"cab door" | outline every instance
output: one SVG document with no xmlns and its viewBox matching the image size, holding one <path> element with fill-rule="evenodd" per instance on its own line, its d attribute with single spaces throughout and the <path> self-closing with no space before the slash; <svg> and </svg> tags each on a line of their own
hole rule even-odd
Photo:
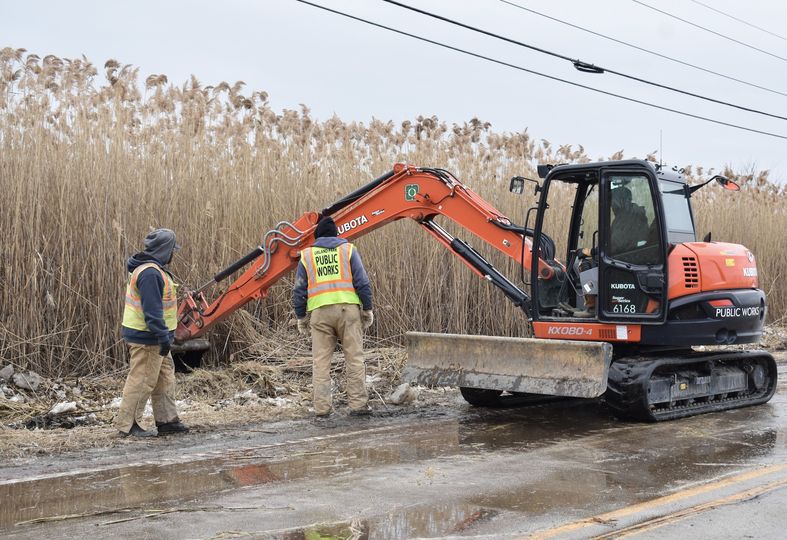
<svg viewBox="0 0 787 540">
<path fill-rule="evenodd" d="M 599 282 L 598 315 L 599 321 L 616 322 L 660 322 L 666 320 L 667 281 L 666 268 L 666 245 L 664 237 L 663 215 L 655 176 L 649 170 L 636 168 L 628 170 L 614 168 L 603 170 L 601 182 Z"/>
</svg>

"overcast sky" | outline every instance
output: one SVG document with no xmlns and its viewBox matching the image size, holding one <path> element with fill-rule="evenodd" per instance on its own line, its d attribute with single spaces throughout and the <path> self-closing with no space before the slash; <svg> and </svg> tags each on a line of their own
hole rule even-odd
<svg viewBox="0 0 787 540">
<path fill-rule="evenodd" d="M 100 67 L 108 57 L 139 66 L 142 76 L 160 72 L 179 85 L 193 73 L 205 84 L 244 80 L 248 90 L 266 90 L 275 111 L 305 104 L 322 120 L 335 114 L 344 120 L 370 121 L 371 117 L 399 122 L 420 115 L 435 115 L 449 123 L 460 123 L 475 117 L 491 122 L 495 131 L 527 131 L 554 144 L 582 144 L 594 159 L 623 149 L 627 157 L 642 157 L 659 148 L 659 134 L 663 132 L 663 159 L 667 164 L 770 169 L 774 180 L 787 179 L 787 141 L 687 118 L 583 90 L 453 52 L 340 17 L 291 0 L 166 1 L 28 0 L 4 3 L 0 27 L 0 46 L 23 47 L 36 54 L 75 57 L 84 54 Z M 496 0 L 402 0 L 418 7 L 574 58 L 725 101 L 787 117 L 787 97 L 743 85 L 645 54 L 548 20 Z M 627 0 L 510 0 L 515 3 L 616 38 L 787 94 L 787 61 L 775 58 L 697 29 Z M 428 18 L 376 0 L 312 0 L 317 3 L 544 73 L 669 107 L 760 130 L 787 135 L 787 122 L 697 100 L 609 75 L 579 73 L 566 62 Z M 689 0 L 642 0 L 664 10 L 787 59 L 787 41 L 731 20 Z M 787 37 L 787 2 L 760 0 L 702 0 L 707 4 Z"/>
</svg>

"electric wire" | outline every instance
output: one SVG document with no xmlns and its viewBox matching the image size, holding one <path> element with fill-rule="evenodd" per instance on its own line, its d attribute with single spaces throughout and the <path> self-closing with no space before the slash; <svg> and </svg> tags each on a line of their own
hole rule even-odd
<svg viewBox="0 0 787 540">
<path fill-rule="evenodd" d="M 783 40 L 787 41 L 787 37 L 781 35 L 756 25 L 745 20 L 723 11 L 704 3 L 697 0 L 688 0 L 694 3 L 702 6 L 710 10 L 725 16 L 746 25 L 756 29 Z"/>
<path fill-rule="evenodd" d="M 508 5 L 547 19 L 613 42 L 682 65 L 710 74 L 736 82 L 747 86 L 787 97 L 787 92 L 783 92 L 725 74 L 682 60 L 615 38 L 569 22 L 540 12 L 519 4 L 506 0 L 498 0 L 501 2 Z"/>
<path fill-rule="evenodd" d="M 787 117 L 713 98 L 653 81 L 586 62 L 526 43 L 486 30 L 454 20 L 444 16 L 418 8 L 393 0 L 381 0 L 384 2 L 451 24 L 469 30 L 535 51 L 557 58 L 570 61 L 578 71 L 593 73 L 608 73 L 648 85 L 689 96 L 699 99 L 752 113 L 787 121 Z"/>
<path fill-rule="evenodd" d="M 535 75 L 544 78 L 612 97 L 653 108 L 696 119 L 741 130 L 777 138 L 787 140 L 787 135 L 760 130 L 703 116 L 618 94 L 540 72 L 464 49 L 440 42 L 388 26 L 305 0 L 294 0 L 300 3 L 350 19 L 443 48 L 500 65 Z"/>
<path fill-rule="evenodd" d="M 722 38 L 754 50 L 780 60 L 787 62 L 787 58 L 775 54 L 731 37 L 677 16 L 673 14 L 650 5 L 639 0 L 630 0 L 633 2 L 642 6 L 689 25 L 715 35 Z"/>
</svg>

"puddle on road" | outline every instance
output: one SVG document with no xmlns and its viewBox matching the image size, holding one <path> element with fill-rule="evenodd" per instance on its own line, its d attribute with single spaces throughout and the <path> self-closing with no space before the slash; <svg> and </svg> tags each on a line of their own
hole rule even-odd
<svg viewBox="0 0 787 540">
<path fill-rule="evenodd" d="M 395 513 L 367 519 L 312 525 L 306 527 L 268 533 L 255 533 L 255 536 L 273 540 L 310 540 L 314 539 L 331 540 L 354 538 L 358 540 L 389 540 L 413 538 L 441 537 L 450 534 L 460 534 L 479 524 L 491 521 L 499 512 L 495 510 L 468 505 L 446 504 L 433 506 L 414 506 Z"/>
<path fill-rule="evenodd" d="M 273 482 L 330 476 L 365 467 L 418 461 L 442 456 L 513 447 L 521 448 L 544 445 L 564 437 L 580 437 L 593 430 L 611 427 L 615 423 L 594 403 L 577 408 L 576 402 L 567 402 L 520 409 L 472 410 L 457 419 L 422 422 L 418 427 L 392 426 L 388 432 L 361 433 L 333 439 L 329 442 L 309 441 L 306 452 L 300 443 L 292 444 L 296 451 L 285 454 L 280 446 L 225 451 L 216 457 L 194 455 L 192 459 L 174 463 L 143 464 L 71 475 L 67 474 L 20 482 L 0 482 L 0 529 L 17 523 L 54 516 L 83 514 L 138 507 L 144 504 L 187 499 L 210 493 Z"/>
<path fill-rule="evenodd" d="M 456 427 L 449 424 L 407 433 L 395 432 L 371 435 L 376 446 L 361 448 L 358 439 L 364 435 L 351 435 L 346 439 L 334 439 L 329 442 L 312 441 L 302 446 L 297 442 L 288 446 L 254 448 L 223 452 L 217 457 L 194 455 L 192 460 L 175 463 L 143 464 L 71 475 L 61 475 L 26 481 L 0 483 L 0 529 L 17 523 L 47 517 L 99 512 L 136 507 L 149 503 L 190 499 L 200 495 L 273 482 L 324 477 L 372 465 L 415 461 L 430 458 L 459 449 Z"/>
<path fill-rule="evenodd" d="M 725 440 L 716 439 L 714 444 L 708 444 L 702 439 L 677 438 L 669 443 L 665 452 L 663 431 L 644 437 L 631 437 L 632 443 L 638 439 L 645 444 L 651 444 L 651 450 L 627 455 L 629 449 L 617 447 L 617 440 L 610 440 L 586 449 L 587 453 L 598 457 L 599 463 L 583 466 L 569 462 L 565 468 L 556 469 L 537 479 L 523 483 L 514 480 L 487 493 L 465 496 L 458 495 L 455 500 L 438 504 L 427 504 L 401 508 L 354 524 L 354 531 L 362 531 L 360 539 L 403 539 L 415 537 L 439 537 L 474 531 L 504 513 L 521 515 L 523 520 L 558 512 L 567 517 L 573 516 L 578 519 L 594 512 L 601 500 L 615 508 L 649 500 L 664 494 L 665 488 L 683 486 L 714 477 L 757 458 L 771 454 L 776 449 L 777 432 L 774 428 L 757 432 L 740 433 Z M 280 536 L 286 540 L 302 537 L 296 536 Z M 486 528 L 484 534 L 494 529 Z"/>
<path fill-rule="evenodd" d="M 335 431 L 326 432 L 329 438 L 227 451 L 219 455 L 195 455 L 181 462 L 147 464 L 0 484 L 0 529 L 17 523 L 47 517 L 102 512 L 166 501 L 182 501 L 213 493 L 274 482 L 339 475 L 366 467 L 416 462 L 442 456 L 481 454 L 493 450 L 523 451 L 553 444 L 559 453 L 559 442 L 586 437 L 611 429 L 609 437 L 589 438 L 587 450 L 598 463 L 592 468 L 573 469 L 570 465 L 528 485 L 500 486 L 498 492 L 460 497 L 454 503 L 405 507 L 364 521 L 366 538 L 399 538 L 442 535 L 492 519 L 501 509 L 539 515 L 558 507 L 582 508 L 600 497 L 646 499 L 658 488 L 673 483 L 699 480 L 730 466 L 772 452 L 780 432 L 768 425 L 769 412 L 755 408 L 674 423 L 650 425 L 625 424 L 635 429 L 624 429 L 596 403 L 574 400 L 514 410 L 471 410 L 452 420 L 422 422 L 417 427 L 397 425 L 339 436 Z M 299 534 L 297 529 L 285 534 Z"/>
<path fill-rule="evenodd" d="M 513 485 L 507 490 L 468 497 L 464 502 L 474 505 L 535 515 L 542 515 L 554 510 L 564 509 L 579 510 L 593 507 L 599 500 L 618 501 L 622 504 L 631 504 L 660 496 L 666 488 L 682 486 L 717 476 L 773 452 L 777 439 L 776 430 L 769 429 L 737 439 L 725 440 L 713 439 L 712 445 L 702 439 L 670 439 L 663 431 L 642 437 L 642 432 L 635 433 L 623 444 L 624 435 L 601 443 L 596 442 L 583 449 L 583 463 L 570 463 L 524 485 Z"/>
</svg>

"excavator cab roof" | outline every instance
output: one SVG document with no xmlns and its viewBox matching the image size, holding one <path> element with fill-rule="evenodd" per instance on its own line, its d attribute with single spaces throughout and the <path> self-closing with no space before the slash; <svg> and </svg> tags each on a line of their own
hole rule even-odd
<svg viewBox="0 0 787 540">
<path fill-rule="evenodd" d="M 543 171 L 547 179 L 558 179 L 564 182 L 578 183 L 595 180 L 597 176 L 597 172 L 603 169 L 608 170 L 618 168 L 624 169 L 645 168 L 652 172 L 660 180 L 665 180 L 685 184 L 687 181 L 682 169 L 675 167 L 671 169 L 645 160 L 622 160 L 618 161 L 608 161 L 577 164 L 561 164 L 554 167 L 539 165 L 539 177 Z"/>
</svg>

